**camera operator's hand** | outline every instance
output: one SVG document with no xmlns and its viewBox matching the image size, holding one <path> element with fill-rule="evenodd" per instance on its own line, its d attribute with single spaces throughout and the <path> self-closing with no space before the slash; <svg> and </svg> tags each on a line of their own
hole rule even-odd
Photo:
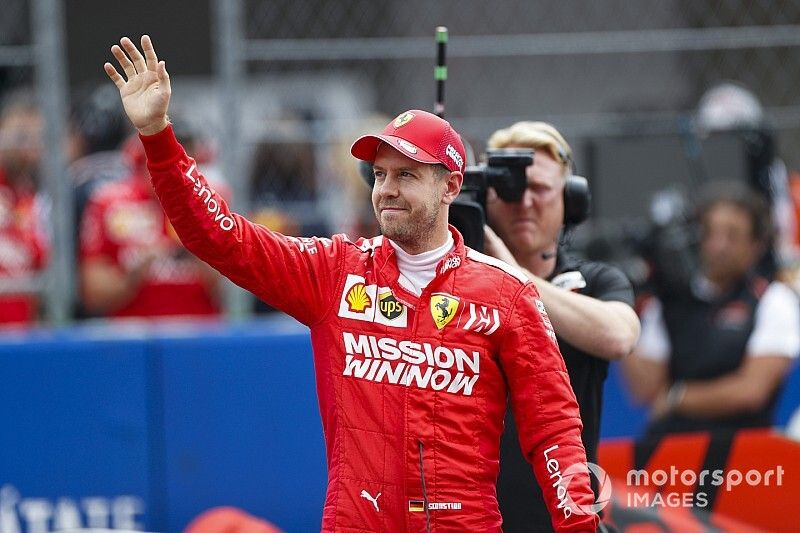
<svg viewBox="0 0 800 533">
<path fill-rule="evenodd" d="M 672 410 L 667 401 L 667 397 L 668 391 L 666 387 L 663 387 L 658 393 L 653 400 L 649 416 L 650 420 L 659 420 L 668 414 Z"/>
<path fill-rule="evenodd" d="M 504 242 L 500 238 L 488 225 L 484 225 L 484 252 L 489 255 L 507 263 L 515 267 L 520 268 L 520 266 Z"/>
</svg>

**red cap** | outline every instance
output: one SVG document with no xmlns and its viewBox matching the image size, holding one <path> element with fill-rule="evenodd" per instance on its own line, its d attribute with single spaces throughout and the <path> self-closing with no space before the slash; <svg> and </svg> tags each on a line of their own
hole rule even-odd
<svg viewBox="0 0 800 533">
<path fill-rule="evenodd" d="M 351 147 L 351 154 L 358 159 L 373 163 L 380 143 L 385 142 L 404 155 L 421 163 L 434 164 L 442 164 L 451 171 L 463 172 L 466 159 L 464 146 L 458 134 L 447 121 L 429 112 L 418 110 L 411 110 L 402 113 L 386 126 L 380 135 L 366 135 L 357 139 Z"/>
</svg>

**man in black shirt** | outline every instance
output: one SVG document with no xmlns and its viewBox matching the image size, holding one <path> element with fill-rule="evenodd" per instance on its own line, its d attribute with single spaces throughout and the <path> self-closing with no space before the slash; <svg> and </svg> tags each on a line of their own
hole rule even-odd
<svg viewBox="0 0 800 533">
<path fill-rule="evenodd" d="M 800 350 L 800 307 L 797 296 L 790 287 L 779 281 L 768 281 L 758 273 L 759 260 L 768 251 L 772 229 L 769 208 L 765 200 L 741 182 L 710 183 L 701 194 L 697 220 L 700 237 L 699 250 L 700 267 L 686 287 L 676 287 L 648 300 L 642 312 L 642 338 L 623 368 L 634 396 L 652 407 L 651 419 L 647 432 L 654 437 L 669 433 L 697 431 L 730 430 L 749 427 L 767 427 L 771 425 L 781 386 Z"/>
<path fill-rule="evenodd" d="M 585 216 L 571 186 L 572 156 L 570 147 L 554 126 L 541 122 L 519 122 L 508 128 L 495 132 L 488 141 L 488 148 L 531 148 L 535 150 L 534 162 L 527 170 L 528 188 L 519 202 L 505 202 L 490 190 L 487 201 L 488 217 L 491 228 L 486 228 L 486 252 L 524 270 L 536 285 L 554 328 L 580 408 L 583 425 L 582 439 L 590 462 L 596 463 L 603 387 L 609 361 L 621 358 L 633 349 L 639 334 L 639 321 L 633 309 L 633 293 L 630 283 L 620 270 L 601 263 L 580 261 L 558 249 L 558 239 L 566 225 L 578 223 Z M 501 448 L 498 497 L 506 533 L 552 531 L 550 519 L 538 485 L 520 449 L 515 425 L 509 410 Z"/>
</svg>

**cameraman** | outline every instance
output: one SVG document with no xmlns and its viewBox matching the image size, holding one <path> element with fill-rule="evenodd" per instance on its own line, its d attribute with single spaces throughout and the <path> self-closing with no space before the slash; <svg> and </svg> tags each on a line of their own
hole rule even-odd
<svg viewBox="0 0 800 533">
<path fill-rule="evenodd" d="M 742 183 L 724 182 L 708 185 L 702 195 L 697 217 L 700 233 L 700 268 L 687 288 L 665 291 L 648 301 L 642 312 L 642 335 L 636 350 L 624 363 L 627 381 L 635 397 L 651 405 L 652 413 L 648 434 L 653 436 L 679 432 L 770 426 L 781 386 L 800 350 L 800 303 L 789 287 L 778 281 L 770 282 L 758 272 L 759 260 L 769 251 L 772 229 L 769 207 L 764 198 Z"/>
<path fill-rule="evenodd" d="M 590 462 L 596 462 L 603 388 L 609 361 L 621 358 L 633 349 L 639 334 L 639 321 L 632 307 L 634 297 L 631 284 L 621 271 L 606 264 L 582 261 L 568 255 L 558 246 L 559 236 L 577 221 L 570 211 L 570 201 L 567 183 L 572 177 L 572 151 L 562 135 L 549 123 L 525 121 L 495 132 L 488 141 L 488 148 L 531 148 L 535 150 L 534 163 L 527 167 L 527 188 L 520 202 L 505 202 L 490 188 L 487 195 L 487 212 L 490 228 L 485 228 L 486 252 L 512 265 L 520 267 L 536 285 L 554 327 L 580 409 L 583 424 L 582 439 Z M 498 496 L 506 532 L 552 531 L 549 516 L 539 488 L 520 450 L 516 427 L 509 410 L 506 419 L 506 428 L 501 445 L 501 467 L 498 482 Z"/>
</svg>

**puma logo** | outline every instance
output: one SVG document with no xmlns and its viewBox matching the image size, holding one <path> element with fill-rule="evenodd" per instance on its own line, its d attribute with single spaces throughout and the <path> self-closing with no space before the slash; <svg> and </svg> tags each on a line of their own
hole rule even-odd
<svg viewBox="0 0 800 533">
<path fill-rule="evenodd" d="M 377 513 L 378 512 L 380 511 L 379 506 L 377 501 L 379 497 L 380 497 L 382 493 L 378 493 L 375 497 L 372 497 L 366 490 L 362 490 L 360 494 L 361 497 L 366 499 L 372 503 Z"/>
</svg>

